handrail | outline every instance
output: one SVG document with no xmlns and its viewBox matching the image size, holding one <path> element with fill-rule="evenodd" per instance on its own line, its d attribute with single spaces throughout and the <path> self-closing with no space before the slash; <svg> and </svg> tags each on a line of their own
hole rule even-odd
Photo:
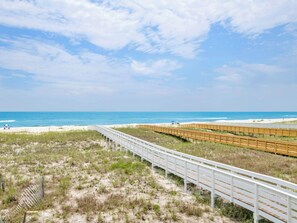
<svg viewBox="0 0 297 223">
<path fill-rule="evenodd" d="M 297 185 L 288 181 L 262 174 L 247 170 L 229 165 L 214 161 L 195 156 L 187 154 L 163 147 L 149 142 L 141 139 L 110 128 L 108 130 L 125 138 L 131 138 L 129 139 L 135 140 L 144 145 L 150 146 L 152 148 L 158 149 L 163 151 L 169 153 L 197 162 L 223 170 L 228 172 L 257 180 L 262 183 L 265 183 L 269 185 L 279 187 L 277 188 L 282 188 L 287 191 L 297 193 Z"/>
<path fill-rule="evenodd" d="M 260 127 L 243 126 L 228 124 L 230 125 L 213 124 L 197 123 L 193 123 L 191 124 L 182 124 L 181 127 L 192 128 L 206 129 L 217 130 L 233 132 L 238 132 L 252 134 L 274 135 L 285 136 L 292 136 L 297 137 L 297 129 L 289 129 Z"/>
<path fill-rule="evenodd" d="M 254 127 L 265 128 L 282 129 L 297 129 L 297 124 L 290 124 L 272 123 L 250 123 L 226 122 L 204 122 L 207 124 L 211 124 L 228 125 L 239 126 Z"/>
<path fill-rule="evenodd" d="M 140 127 L 152 130 L 158 132 L 179 136 L 184 138 L 198 140 L 209 141 L 227 144 L 245 147 L 263 151 L 272 153 L 297 157 L 297 143 L 291 142 L 286 142 L 274 140 L 258 139 L 249 137 L 229 135 L 224 134 L 212 133 L 194 130 L 188 130 L 170 127 L 166 127 L 153 125 L 139 125 Z"/>
<path fill-rule="evenodd" d="M 211 202 L 214 207 L 215 195 L 226 199 L 247 209 L 254 212 L 254 219 L 256 223 L 261 218 L 265 218 L 274 222 L 288 222 L 297 223 L 297 196 L 293 194 L 257 181 L 253 179 L 250 179 L 206 165 L 163 151 L 157 148 L 152 148 L 128 137 L 122 137 L 123 133 L 119 134 L 116 134 L 115 130 L 110 131 L 110 129 L 103 127 L 92 127 L 92 129 L 96 130 L 106 137 L 109 143 L 112 142 L 121 146 L 144 159 L 152 163 L 152 166 L 157 166 L 164 169 L 167 172 L 174 174 L 183 178 L 186 187 L 187 183 L 192 183 L 202 188 L 211 192 Z"/>
</svg>

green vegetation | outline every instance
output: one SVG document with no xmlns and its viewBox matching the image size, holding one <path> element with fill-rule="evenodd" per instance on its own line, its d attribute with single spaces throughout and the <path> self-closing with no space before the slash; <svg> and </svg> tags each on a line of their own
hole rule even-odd
<svg viewBox="0 0 297 223">
<path fill-rule="evenodd" d="M 216 198 L 215 199 L 215 208 L 223 215 L 228 217 L 232 219 L 235 219 L 241 222 L 248 223 L 252 223 L 253 221 L 253 212 L 250 211 L 242 207 L 232 203 L 226 201 L 218 197 Z M 201 203 L 209 204 L 211 199 L 210 193 L 206 191 L 197 190 L 196 188 L 192 188 L 193 194 L 198 202 Z M 267 223 L 271 221 L 263 219 L 259 222 Z"/>
<path fill-rule="evenodd" d="M 136 162 L 138 163 L 136 163 L 126 159 L 121 159 L 115 163 L 111 164 L 111 170 L 117 170 L 121 173 L 129 174 L 129 175 L 133 173 L 139 173 L 139 174 L 143 172 L 143 171 L 147 171 L 146 165 L 143 163 Z"/>
<path fill-rule="evenodd" d="M 89 132 L 81 131 L 70 131 L 68 132 L 50 132 L 39 134 L 28 134 L 24 132 L 25 133 L 0 133 L 0 144 L 4 143 L 7 145 L 17 145 L 19 146 L 26 145 L 29 143 L 40 143 L 44 144 L 49 143 L 60 143 L 73 142 L 71 143 L 77 142 L 86 141 L 86 137 L 88 141 L 93 140 L 98 140 L 98 133 L 95 131 L 87 131 Z"/>
<path fill-rule="evenodd" d="M 116 151 L 105 148 L 105 143 L 99 134 L 94 131 L 74 131 L 70 132 L 55 132 L 38 134 L 16 133 L 0 133 L 0 174 L 4 177 L 6 184 L 6 192 L 0 192 L 0 215 L 16 206 L 20 200 L 20 194 L 26 187 L 39 181 L 41 176 L 45 176 L 45 197 L 39 205 L 33 209 L 39 211 L 38 214 L 28 216 L 28 222 L 138 222 L 142 221 L 151 222 L 196 222 L 211 219 L 222 222 L 227 220 L 218 212 L 210 212 L 209 206 L 197 201 L 193 195 L 182 193 L 182 189 L 175 184 L 170 182 L 163 176 L 151 173 L 151 168 L 139 159 L 134 158 L 123 151 Z M 172 186 L 168 189 L 168 183 Z M 20 214 L 18 221 L 22 218 Z"/>
<path fill-rule="evenodd" d="M 253 212 L 250 211 L 244 208 L 217 197 L 215 200 L 215 209 L 222 215 L 232 219 L 236 220 L 236 222 L 249 223 L 253 223 Z M 198 189 L 195 185 L 189 184 L 188 189 L 195 198 L 197 204 L 203 204 L 210 205 L 211 200 L 211 196 L 209 191 Z M 211 208 L 206 208 L 202 211 L 199 207 L 194 207 L 190 205 L 185 202 L 181 202 L 180 200 L 176 200 L 174 205 L 178 207 L 179 211 L 183 212 L 188 214 L 187 215 L 199 216 L 211 211 Z M 180 177 L 170 174 L 169 173 L 168 178 L 173 181 L 178 185 L 183 186 L 183 181 Z M 165 175 L 165 171 L 161 169 L 157 168 L 156 171 L 161 175 Z M 171 196 L 175 196 L 177 194 L 174 190 L 169 192 Z M 267 220 L 263 219 L 259 222 L 266 223 L 271 222 Z M 173 214 L 171 218 L 179 217 Z M 210 217 L 211 222 L 215 220 Z M 167 207 L 170 207 L 170 204 L 167 204 Z"/>
<path fill-rule="evenodd" d="M 297 159 L 295 158 L 278 155 L 273 154 L 250 149 L 210 142 L 202 142 L 192 143 L 173 136 L 157 133 L 150 130 L 138 128 L 120 128 L 119 130 L 126 133 L 171 149 L 212 160 L 235 166 L 241 168 L 276 177 L 296 183 L 297 183 Z"/>
<path fill-rule="evenodd" d="M 297 137 L 280 136 L 267 135 L 263 135 L 265 136 L 259 136 L 256 138 L 261 138 L 269 140 L 275 140 L 282 141 L 293 142 L 297 142 Z"/>
<path fill-rule="evenodd" d="M 295 121 L 286 121 L 280 122 L 276 122 L 276 124 L 297 124 L 297 120 L 293 120 Z"/>
</svg>

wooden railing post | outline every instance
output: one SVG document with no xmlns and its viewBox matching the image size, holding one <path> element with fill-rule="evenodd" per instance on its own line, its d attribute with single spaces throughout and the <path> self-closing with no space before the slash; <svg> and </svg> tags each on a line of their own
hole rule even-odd
<svg viewBox="0 0 297 223">
<path fill-rule="evenodd" d="M 197 171 L 196 169 L 197 173 L 197 186 L 200 187 L 200 169 L 198 164 L 197 166 Z"/>
<path fill-rule="evenodd" d="M 254 186 L 254 217 L 253 215 L 254 219 L 254 223 L 258 223 L 259 219 L 258 208 L 258 186 L 256 183 Z"/>
<path fill-rule="evenodd" d="M 287 200 L 287 222 L 291 222 L 292 219 L 290 218 L 292 218 L 291 215 L 292 217 L 291 212 L 291 199 L 288 195 Z"/>
<path fill-rule="evenodd" d="M 184 190 L 186 193 L 187 189 L 187 161 L 185 161 L 185 165 L 184 169 L 185 167 L 184 174 Z"/>
<path fill-rule="evenodd" d="M 231 200 L 230 200 L 233 204 L 234 196 L 234 179 L 232 175 L 231 178 Z"/>
<path fill-rule="evenodd" d="M 211 207 L 214 208 L 215 204 L 215 177 L 214 170 L 212 170 L 212 181 L 211 196 Z"/>
<path fill-rule="evenodd" d="M 165 175 L 167 178 L 168 174 L 168 155 L 166 153 L 166 164 Z"/>
</svg>

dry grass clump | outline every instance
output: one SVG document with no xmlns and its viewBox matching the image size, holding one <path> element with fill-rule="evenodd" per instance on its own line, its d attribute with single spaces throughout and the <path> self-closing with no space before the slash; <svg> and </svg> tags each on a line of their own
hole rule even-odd
<svg viewBox="0 0 297 223">
<path fill-rule="evenodd" d="M 171 149 L 208 159 L 245 169 L 268 175 L 276 177 L 295 183 L 297 183 L 297 158 L 278 155 L 250 149 L 210 142 L 202 142 L 192 143 L 173 136 L 157 133 L 150 130 L 138 128 L 120 128 L 119 130 L 126 133 Z"/>
<path fill-rule="evenodd" d="M 176 207 L 177 206 L 179 211 L 183 213 L 185 213 L 190 216 L 195 216 L 199 217 L 203 215 L 204 209 L 203 211 L 200 207 L 194 206 L 188 203 L 180 202 L 177 201 L 176 203 Z"/>
<path fill-rule="evenodd" d="M 106 144 L 98 133 L 93 131 L 72 131 L 74 132 L 46 133 L 36 135 L 30 134 L 0 133 L 0 170 L 6 182 L 6 189 L 4 193 L 0 191 L 0 215 L 10 210 L 18 203 L 21 191 L 29 185 L 38 181 L 41 176 L 45 176 L 45 197 L 39 206 L 35 208 L 39 214 L 28 216 L 28 222 L 108 222 L 221 222 L 232 222 L 231 220 L 221 216 L 218 212 L 210 212 L 208 206 L 199 202 L 190 194 L 184 194 L 181 188 L 164 177 L 153 172 L 145 163 L 123 151 L 117 151 L 106 148 Z"/>
<path fill-rule="evenodd" d="M 297 120 L 293 120 L 295 121 L 286 121 L 280 122 L 276 122 L 276 124 L 297 124 Z"/>
</svg>

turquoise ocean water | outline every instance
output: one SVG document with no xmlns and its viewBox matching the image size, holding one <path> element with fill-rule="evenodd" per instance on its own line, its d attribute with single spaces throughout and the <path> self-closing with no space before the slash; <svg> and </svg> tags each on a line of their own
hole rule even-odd
<svg viewBox="0 0 297 223">
<path fill-rule="evenodd" d="M 0 125 L 8 124 L 12 127 L 23 127 L 46 126 L 78 125 L 98 125 L 138 123 L 168 123 L 173 121 L 178 122 L 207 121 L 228 120 L 259 119 L 284 118 L 297 118 L 297 112 L 0 112 Z"/>
</svg>

